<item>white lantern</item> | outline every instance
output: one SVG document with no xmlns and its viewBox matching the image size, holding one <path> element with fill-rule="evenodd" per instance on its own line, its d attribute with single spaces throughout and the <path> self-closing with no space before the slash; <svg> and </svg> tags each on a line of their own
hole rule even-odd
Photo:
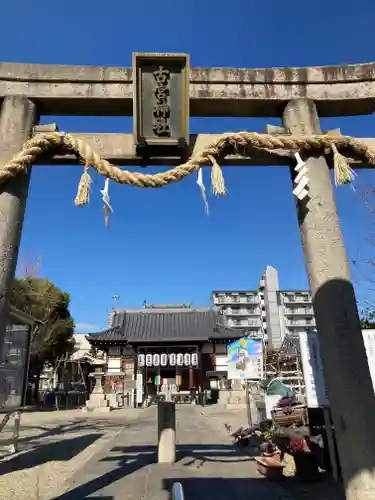
<svg viewBox="0 0 375 500">
<path fill-rule="evenodd" d="M 169 363 L 171 366 L 175 366 L 176 364 L 176 355 L 175 353 L 171 353 L 169 356 Z"/>
<path fill-rule="evenodd" d="M 198 366 L 198 354 L 196 353 L 192 353 L 191 358 L 191 364 L 194 366 Z"/>
<path fill-rule="evenodd" d="M 167 366 L 168 362 L 168 355 L 166 353 L 162 353 L 160 356 L 160 362 L 161 366 Z"/>
<path fill-rule="evenodd" d="M 144 367 L 145 363 L 145 355 L 143 354 L 139 354 L 138 357 L 138 366 L 140 367 Z"/>
<path fill-rule="evenodd" d="M 146 365 L 147 367 L 151 367 L 152 365 L 153 358 L 152 354 L 147 354 L 146 357 Z"/>
<path fill-rule="evenodd" d="M 177 362 L 177 366 L 182 366 L 184 361 L 184 358 L 182 353 L 178 353 L 176 357 Z"/>
<path fill-rule="evenodd" d="M 153 366 L 159 366 L 160 362 L 160 355 L 156 353 L 153 356 Z"/>
<path fill-rule="evenodd" d="M 186 366 L 190 366 L 191 362 L 191 355 L 189 353 L 185 353 L 184 356 L 184 365 Z"/>
</svg>

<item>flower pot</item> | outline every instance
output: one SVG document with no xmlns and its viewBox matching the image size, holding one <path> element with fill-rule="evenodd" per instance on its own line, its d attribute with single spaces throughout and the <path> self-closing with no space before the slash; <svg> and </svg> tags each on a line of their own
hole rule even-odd
<svg viewBox="0 0 375 500">
<path fill-rule="evenodd" d="M 276 450 L 276 451 L 270 453 L 268 452 L 263 452 L 262 455 L 264 457 L 270 458 L 278 462 L 281 462 L 281 454 L 280 450 Z"/>
<path fill-rule="evenodd" d="M 283 479 L 283 469 L 284 467 L 282 463 L 273 457 L 255 457 L 255 461 L 257 462 L 257 468 L 258 472 L 269 479 L 274 480 L 279 480 Z"/>
<path fill-rule="evenodd" d="M 319 473 L 318 462 L 316 455 L 309 451 L 304 452 L 299 452 L 294 454 L 294 458 L 296 470 L 296 478 L 306 482 L 313 481 L 317 481 Z"/>
</svg>

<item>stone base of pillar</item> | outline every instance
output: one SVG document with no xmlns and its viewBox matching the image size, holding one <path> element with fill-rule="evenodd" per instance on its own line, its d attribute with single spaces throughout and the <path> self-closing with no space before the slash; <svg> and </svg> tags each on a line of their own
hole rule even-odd
<svg viewBox="0 0 375 500">
<path fill-rule="evenodd" d="M 86 404 L 86 407 L 88 411 L 99 411 L 103 412 L 108 411 L 108 412 L 112 410 L 113 409 L 109 406 L 109 402 L 107 399 L 105 394 L 103 393 L 100 394 L 92 393 L 89 399 Z"/>
<path fill-rule="evenodd" d="M 112 411 L 112 408 L 108 406 L 109 407 L 89 407 L 85 406 L 82 410 L 84 412 L 104 413 L 108 413 Z"/>
</svg>

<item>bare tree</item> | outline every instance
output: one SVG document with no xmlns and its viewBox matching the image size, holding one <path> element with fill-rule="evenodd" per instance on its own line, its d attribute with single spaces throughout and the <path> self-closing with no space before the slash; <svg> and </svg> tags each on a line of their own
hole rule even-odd
<svg viewBox="0 0 375 500">
<path fill-rule="evenodd" d="M 40 270 L 42 263 L 42 259 L 40 255 L 36 258 L 32 258 L 28 256 L 21 258 L 22 266 L 21 264 L 22 271 L 21 276 L 22 278 L 37 277 Z"/>
</svg>

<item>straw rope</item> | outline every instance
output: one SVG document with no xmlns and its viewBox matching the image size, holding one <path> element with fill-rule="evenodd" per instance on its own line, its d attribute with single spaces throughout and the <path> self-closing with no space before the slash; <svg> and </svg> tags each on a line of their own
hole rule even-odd
<svg viewBox="0 0 375 500">
<path fill-rule="evenodd" d="M 0 184 L 8 179 L 26 171 L 28 167 L 37 162 L 38 158 L 42 155 L 54 153 L 59 150 L 72 152 L 86 165 L 81 180 L 78 194 L 75 203 L 80 206 L 87 204 L 91 181 L 88 171 L 88 166 L 92 167 L 100 174 L 118 183 L 143 188 L 157 188 L 165 186 L 171 183 L 178 182 L 204 165 L 211 164 L 213 168 L 211 177 L 214 193 L 220 196 L 226 193 L 223 176 L 219 164 L 226 156 L 233 155 L 250 156 L 254 150 L 288 150 L 294 152 L 299 151 L 306 157 L 332 152 L 334 157 L 335 177 L 337 184 L 343 184 L 349 182 L 354 177 L 347 158 L 351 157 L 360 159 L 375 166 L 375 149 L 352 137 L 327 134 L 304 136 L 259 134 L 254 132 L 244 132 L 224 134 L 206 149 L 201 151 L 184 163 L 169 170 L 153 174 L 146 174 L 121 169 L 102 158 L 86 143 L 69 134 L 56 132 L 37 135 L 26 142 L 21 151 L 6 164 L 0 167 Z"/>
</svg>

